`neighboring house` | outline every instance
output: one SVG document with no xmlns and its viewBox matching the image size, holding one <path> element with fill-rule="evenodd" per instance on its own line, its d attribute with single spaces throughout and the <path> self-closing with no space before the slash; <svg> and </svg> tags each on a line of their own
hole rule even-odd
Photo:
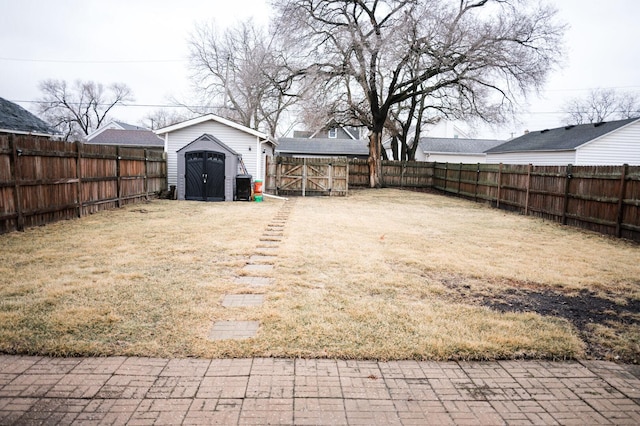
<svg viewBox="0 0 640 426">
<path fill-rule="evenodd" d="M 42 120 L 20 106 L 0 97 L 0 133 L 4 133 L 24 135 L 31 135 L 45 137 L 58 136 L 57 132 Z"/>
<path fill-rule="evenodd" d="M 214 200 L 222 199 L 232 202 L 235 192 L 236 176 L 247 172 L 254 179 L 265 179 L 266 158 L 273 155 L 276 143 L 271 137 L 266 134 L 212 114 L 209 114 L 156 130 L 156 134 L 164 138 L 164 147 L 167 157 L 168 186 L 176 185 L 178 199 L 185 199 L 188 193 L 190 199 Z M 236 163 L 236 170 L 231 170 Z"/>
<path fill-rule="evenodd" d="M 486 151 L 488 163 L 551 165 L 619 165 L 623 164 L 640 165 L 640 118 L 625 120 L 570 126 L 531 132 L 490 149 Z"/>
<path fill-rule="evenodd" d="M 325 126 L 315 131 L 302 131 L 296 130 L 293 134 L 293 138 L 298 139 L 337 139 L 341 140 L 345 139 L 356 140 L 367 139 L 368 131 L 366 127 L 346 126 L 337 124 L 334 120 L 329 120 Z"/>
<path fill-rule="evenodd" d="M 304 138 L 280 138 L 276 150 L 276 155 L 287 157 L 307 158 L 316 157 L 326 157 L 345 156 L 349 158 L 368 158 L 369 151 L 367 140 L 316 138 L 312 139 Z"/>
<path fill-rule="evenodd" d="M 120 121 L 113 120 L 111 121 L 105 125 L 100 127 L 100 129 L 96 130 L 96 132 L 102 129 L 103 130 L 111 129 L 122 130 L 149 130 L 147 128 L 122 122 Z"/>
<path fill-rule="evenodd" d="M 416 161 L 437 162 L 462 163 L 470 164 L 475 163 L 486 163 L 486 157 L 485 151 L 503 143 L 505 141 L 489 139 L 473 139 L 424 137 L 420 139 L 418 147 L 415 157 Z"/>
<path fill-rule="evenodd" d="M 144 129 L 138 130 L 127 130 L 108 128 L 110 129 L 100 129 L 86 137 L 86 144 L 112 145 L 140 147 L 160 149 L 164 149 L 164 140 L 158 137 L 153 131 Z"/>
<path fill-rule="evenodd" d="M 424 126 L 422 134 L 428 137 L 436 138 L 471 139 L 469 133 L 465 130 L 467 126 L 466 124 L 460 121 L 453 121 L 441 119 L 434 124 L 428 124 Z"/>
</svg>

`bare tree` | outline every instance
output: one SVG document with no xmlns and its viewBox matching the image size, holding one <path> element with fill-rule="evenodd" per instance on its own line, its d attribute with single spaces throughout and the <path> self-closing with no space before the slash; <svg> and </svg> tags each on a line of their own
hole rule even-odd
<svg viewBox="0 0 640 426">
<path fill-rule="evenodd" d="M 460 0 L 456 2 L 441 0 L 274 0 L 284 33 L 295 38 L 295 46 L 306 49 L 299 54 L 308 59 L 307 76 L 339 81 L 342 87 L 341 106 L 337 110 L 359 121 L 370 129 L 369 158 L 370 186 L 380 186 L 381 162 L 381 137 L 392 107 L 416 97 L 426 96 L 424 105 L 450 117 L 476 116 L 486 121 L 495 122 L 505 119 L 517 106 L 516 99 L 541 86 L 560 54 L 564 26 L 555 22 L 556 10 L 538 2 L 511 0 Z"/>
<path fill-rule="evenodd" d="M 262 130 L 275 135 L 284 115 L 297 101 L 300 90 L 292 91 L 295 79 L 288 62 L 287 53 L 287 46 L 280 44 L 276 33 L 269 33 L 248 20 L 228 29 L 221 33 L 214 24 L 197 26 L 190 40 L 192 80 L 196 89 L 201 95 L 201 102 L 218 114 L 248 127 Z"/>
<path fill-rule="evenodd" d="M 65 135 L 65 140 L 82 138 L 101 126 L 108 118 L 110 111 L 117 105 L 133 100 L 132 90 L 123 83 L 114 83 L 106 87 L 97 82 L 76 80 L 71 86 L 64 80 L 49 79 L 41 82 L 39 86 L 43 96 L 38 100 L 38 111 L 45 121 Z"/>
<path fill-rule="evenodd" d="M 141 123 L 144 127 L 154 130 L 169 126 L 193 118 L 194 114 L 191 113 L 179 112 L 171 108 L 160 108 L 146 114 Z"/>
<path fill-rule="evenodd" d="M 640 100 L 637 94 L 625 93 L 620 93 L 613 89 L 593 89 L 585 98 L 574 98 L 569 100 L 564 104 L 563 109 L 566 124 L 580 124 L 604 122 L 608 119 L 618 120 L 639 117 L 640 115 Z"/>
</svg>

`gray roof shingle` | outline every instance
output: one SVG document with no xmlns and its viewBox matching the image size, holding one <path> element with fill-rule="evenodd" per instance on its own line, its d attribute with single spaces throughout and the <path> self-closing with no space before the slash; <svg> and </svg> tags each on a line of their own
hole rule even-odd
<svg viewBox="0 0 640 426">
<path fill-rule="evenodd" d="M 474 139 L 452 138 L 441 138 L 425 137 L 420 139 L 419 145 L 423 152 L 448 153 L 481 154 L 487 150 L 503 143 L 505 141 L 490 139 Z"/>
<path fill-rule="evenodd" d="M 640 119 L 638 118 L 629 119 L 609 122 L 595 123 L 547 129 L 540 131 L 534 131 L 487 150 L 486 153 L 518 152 L 527 151 L 560 151 L 573 150 L 584 144 Z"/>
<path fill-rule="evenodd" d="M 6 131 L 13 131 L 23 133 L 34 133 L 50 135 L 55 135 L 56 131 L 52 129 L 49 125 L 42 120 L 20 106 L 0 97 L 0 129 Z"/>
<path fill-rule="evenodd" d="M 319 139 L 297 138 L 281 138 L 276 149 L 276 153 L 288 154 L 317 155 L 338 156 L 361 155 L 368 155 L 369 151 L 368 146 L 368 141 L 364 140 L 342 139 Z"/>
<path fill-rule="evenodd" d="M 150 147 L 164 147 L 164 141 L 153 132 L 149 130 L 132 130 L 106 129 L 86 143 L 92 144 L 113 145 L 124 145 Z"/>
</svg>

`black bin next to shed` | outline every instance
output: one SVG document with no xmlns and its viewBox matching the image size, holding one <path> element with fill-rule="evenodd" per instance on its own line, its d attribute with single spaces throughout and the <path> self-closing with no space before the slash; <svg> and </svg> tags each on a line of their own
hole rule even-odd
<svg viewBox="0 0 640 426">
<path fill-rule="evenodd" d="M 251 189 L 252 175 L 236 175 L 236 189 L 235 200 L 242 200 L 251 201 Z"/>
</svg>

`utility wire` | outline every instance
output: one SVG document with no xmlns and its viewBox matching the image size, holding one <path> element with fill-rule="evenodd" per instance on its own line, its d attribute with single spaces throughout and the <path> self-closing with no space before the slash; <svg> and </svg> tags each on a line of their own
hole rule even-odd
<svg viewBox="0 0 640 426">
<path fill-rule="evenodd" d="M 139 63 L 169 63 L 186 62 L 188 59 L 158 59 L 130 60 L 69 60 L 47 59 L 18 58 L 0 57 L 0 61 L 20 62 L 43 63 L 58 63 L 81 64 L 116 64 Z"/>
</svg>

